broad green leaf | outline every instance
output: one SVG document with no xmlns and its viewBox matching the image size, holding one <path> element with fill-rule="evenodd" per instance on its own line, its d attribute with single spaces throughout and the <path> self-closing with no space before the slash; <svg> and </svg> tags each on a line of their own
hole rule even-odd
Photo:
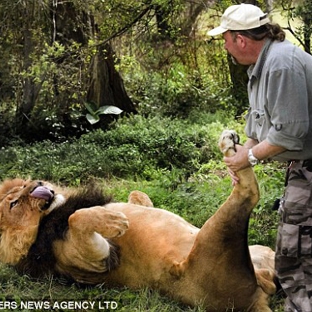
<svg viewBox="0 0 312 312">
<path fill-rule="evenodd" d="M 94 109 L 92 103 L 84 102 L 85 107 L 86 107 L 90 114 L 94 115 L 95 114 Z"/>
<path fill-rule="evenodd" d="M 100 119 L 98 115 L 96 115 L 86 114 L 86 117 L 87 119 L 90 124 L 93 124 L 97 123 Z"/>
<path fill-rule="evenodd" d="M 123 112 L 124 111 L 115 106 L 103 106 L 99 108 L 96 113 L 99 114 L 115 114 L 117 115 Z"/>
</svg>

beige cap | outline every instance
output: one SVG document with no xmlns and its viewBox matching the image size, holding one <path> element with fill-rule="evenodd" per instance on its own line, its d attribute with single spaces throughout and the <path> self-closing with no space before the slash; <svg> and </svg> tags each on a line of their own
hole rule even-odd
<svg viewBox="0 0 312 312">
<path fill-rule="evenodd" d="M 265 24 L 270 23 L 270 19 L 266 16 L 268 15 L 262 11 L 259 7 L 249 4 L 242 4 L 238 5 L 234 5 L 227 8 L 223 14 L 221 18 L 221 25 L 207 32 L 209 36 L 215 36 L 223 33 L 229 30 L 247 30 L 260 27 Z"/>
</svg>

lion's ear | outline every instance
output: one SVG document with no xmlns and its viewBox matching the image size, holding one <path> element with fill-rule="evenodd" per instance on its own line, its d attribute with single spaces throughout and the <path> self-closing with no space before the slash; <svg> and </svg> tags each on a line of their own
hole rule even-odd
<svg viewBox="0 0 312 312">
<path fill-rule="evenodd" d="M 153 207 L 153 204 L 151 200 L 148 195 L 143 192 L 136 190 L 130 193 L 128 197 L 128 203 L 133 204 L 149 207 Z"/>
</svg>

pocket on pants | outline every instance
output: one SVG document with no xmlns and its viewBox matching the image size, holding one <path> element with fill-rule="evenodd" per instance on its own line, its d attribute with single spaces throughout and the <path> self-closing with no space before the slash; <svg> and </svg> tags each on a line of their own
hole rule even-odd
<svg viewBox="0 0 312 312">
<path fill-rule="evenodd" d="M 309 226 L 299 225 L 299 233 L 298 252 L 298 257 L 303 258 L 311 258 L 312 256 L 312 226 Z"/>
<path fill-rule="evenodd" d="M 289 257 L 302 258 L 312 258 L 312 226 L 299 225 L 287 224 L 284 223 L 282 227 L 281 244 L 281 251 L 282 255 Z"/>
<path fill-rule="evenodd" d="M 295 257 L 297 258 L 299 254 L 298 252 L 299 234 L 299 225 L 285 224 L 285 222 L 282 226 L 281 232 L 281 251 L 282 255 L 289 257 Z"/>
</svg>

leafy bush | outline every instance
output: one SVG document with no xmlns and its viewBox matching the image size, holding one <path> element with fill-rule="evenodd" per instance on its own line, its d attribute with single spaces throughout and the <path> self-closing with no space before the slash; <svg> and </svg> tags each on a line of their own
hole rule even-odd
<svg viewBox="0 0 312 312">
<path fill-rule="evenodd" d="M 0 164 L 0 177 L 23 175 L 30 175 L 38 178 L 71 183 L 76 180 L 78 184 L 90 176 L 102 178 L 112 176 L 127 178 L 141 177 L 147 179 L 153 179 L 159 174 L 159 170 L 167 170 L 178 169 L 183 176 L 187 177 L 197 170 L 201 164 L 220 155 L 217 146 L 217 139 L 223 126 L 218 122 L 207 125 L 197 125 L 176 119 L 163 118 L 157 117 L 146 119 L 138 115 L 123 119 L 113 125 L 112 129 L 106 131 L 98 130 L 85 135 L 78 139 L 57 144 L 49 141 L 45 141 L 30 145 L 9 147 L 0 151 L 1 156 L 4 161 Z"/>
<path fill-rule="evenodd" d="M 152 115 L 158 114 L 167 117 L 187 119 L 193 110 L 209 113 L 214 113 L 220 110 L 231 111 L 235 112 L 236 101 L 231 93 L 232 91 L 230 86 L 224 86 L 212 79 L 211 75 L 203 72 L 199 72 L 199 69 L 190 68 L 187 64 L 184 65 L 177 61 L 171 64 L 167 70 L 152 73 L 154 74 L 141 72 L 141 75 L 137 74 L 134 77 L 131 72 L 131 85 L 130 92 L 139 104 L 139 109 L 141 114 Z"/>
</svg>

